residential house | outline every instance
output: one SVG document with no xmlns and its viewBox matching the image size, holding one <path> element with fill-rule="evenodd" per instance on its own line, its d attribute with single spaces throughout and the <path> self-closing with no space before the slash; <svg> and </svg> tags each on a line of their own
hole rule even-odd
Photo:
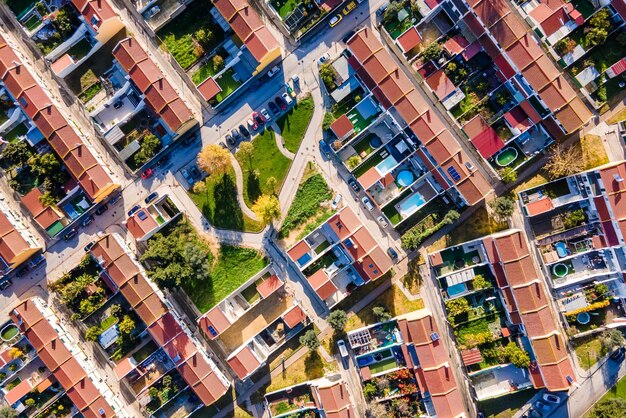
<svg viewBox="0 0 626 418">
<path fill-rule="evenodd" d="M 346 383 L 343 380 L 333 381 L 323 378 L 274 391 L 265 395 L 265 403 L 269 411 L 271 417 L 284 416 L 281 411 L 285 404 L 289 405 L 289 414 L 294 415 L 300 413 L 304 414 L 313 413 L 317 416 L 336 417 L 352 418 L 356 416 Z"/>
<path fill-rule="evenodd" d="M 393 262 L 352 210 L 350 207 L 346 206 L 288 250 L 287 254 L 306 278 L 309 284 L 320 298 L 331 308 L 347 296 L 355 288 L 380 277 L 392 268 Z"/>
<path fill-rule="evenodd" d="M 178 217 L 181 213 L 177 206 L 167 194 L 159 197 L 142 207 L 129 217 L 125 222 L 126 227 L 130 233 L 137 242 L 145 242 L 156 233 Z"/>
<path fill-rule="evenodd" d="M 36 254 L 40 254 L 42 249 L 33 235 L 9 206 L 4 202 L 0 201 L 0 276 L 4 276 L 17 268 L 30 259 Z"/>
</svg>

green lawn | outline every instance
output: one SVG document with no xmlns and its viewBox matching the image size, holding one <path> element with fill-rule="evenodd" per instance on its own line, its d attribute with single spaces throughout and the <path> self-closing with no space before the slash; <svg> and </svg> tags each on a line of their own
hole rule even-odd
<svg viewBox="0 0 626 418">
<path fill-rule="evenodd" d="M 230 294 L 251 277 L 262 269 L 268 264 L 268 260 L 264 258 L 262 254 L 255 250 L 246 248 L 224 245 L 220 247 L 217 261 L 212 269 L 210 282 L 202 280 L 198 282 L 187 282 L 181 283 L 182 287 L 200 311 L 204 313 Z"/>
<path fill-rule="evenodd" d="M 223 90 L 215 96 L 215 100 L 219 103 L 225 99 L 237 89 L 242 83 L 233 77 L 235 73 L 232 68 L 227 70 L 215 80 L 221 88 Z"/>
<path fill-rule="evenodd" d="M 303 2 L 299 0 L 271 0 L 271 5 L 278 13 L 282 20 L 291 13 L 298 5 Z"/>
<path fill-rule="evenodd" d="M 309 95 L 300 101 L 285 114 L 279 118 L 276 122 L 281 131 L 284 142 L 285 148 L 291 152 L 296 153 L 303 139 L 313 114 L 314 108 L 313 98 Z"/>
<path fill-rule="evenodd" d="M 485 400 L 478 403 L 478 410 L 484 413 L 486 417 L 493 418 L 510 418 L 537 393 L 537 390 L 531 388 L 511 394 Z"/>
<path fill-rule="evenodd" d="M 626 377 L 623 377 L 618 381 L 616 385 L 611 388 L 601 399 L 602 400 L 610 398 L 621 398 L 626 399 Z"/>
<path fill-rule="evenodd" d="M 252 142 L 254 146 L 253 154 L 249 160 L 238 153 L 235 155 L 242 169 L 244 180 L 244 187 L 243 194 L 248 207 L 251 207 L 258 197 L 267 191 L 266 188 L 267 179 L 271 177 L 275 177 L 277 186 L 275 192 L 278 193 L 291 164 L 291 160 L 284 156 L 277 147 L 275 135 L 273 131 L 265 129 L 262 133 L 254 138 Z M 258 178 L 251 174 L 258 171 Z"/>
<path fill-rule="evenodd" d="M 67 52 L 68 55 L 72 57 L 74 61 L 78 61 L 85 57 L 89 52 L 91 50 L 92 46 L 86 38 L 82 38 L 82 39 L 70 48 Z"/>
<path fill-rule="evenodd" d="M 596 46 L 591 52 L 582 59 L 580 59 L 570 68 L 570 72 L 573 74 L 583 70 L 586 61 L 590 60 L 593 61 L 595 67 L 598 72 L 602 73 L 625 56 L 626 54 L 626 45 L 622 46 L 616 39 L 618 35 L 614 35 L 606 40 L 604 44 Z M 583 39 L 585 39 L 583 34 Z"/>
<path fill-rule="evenodd" d="M 38 15 L 34 14 L 24 22 L 23 21 L 23 25 L 27 30 L 31 31 L 36 28 L 42 23 L 41 19 Z"/>
<path fill-rule="evenodd" d="M 574 340 L 575 350 L 580 365 L 583 369 L 587 370 L 599 360 L 599 359 L 606 354 L 602 348 L 599 339 L 591 337 L 591 338 L 578 339 Z"/>
<path fill-rule="evenodd" d="M 322 202 L 330 199 L 332 195 L 325 180 L 321 174 L 316 174 L 300 184 L 291 206 L 288 211 L 279 234 L 282 237 L 287 236 L 290 232 L 306 222 L 312 217 L 322 210 L 320 206 Z"/>
<path fill-rule="evenodd" d="M 205 52 L 202 47 L 198 47 L 194 34 L 201 29 L 212 32 L 214 36 L 213 45 L 209 46 L 207 53 L 223 39 L 224 34 L 219 25 L 215 24 L 209 11 L 214 7 L 209 0 L 196 0 L 187 6 L 185 10 L 157 32 L 157 36 L 162 40 L 166 48 L 180 65 L 184 70 L 188 68 L 204 55 Z"/>
<path fill-rule="evenodd" d="M 118 322 L 118 320 L 115 316 L 111 315 L 103 320 L 100 326 L 103 331 L 108 329 L 110 327 Z"/>
<path fill-rule="evenodd" d="M 189 191 L 191 198 L 212 225 L 219 228 L 238 231 L 251 232 L 258 232 L 262 230 L 264 225 L 246 216 L 242 211 L 238 203 L 234 172 L 232 168 L 229 172 L 221 178 L 217 176 L 210 176 L 205 179 L 206 190 L 197 192 Z"/>
<path fill-rule="evenodd" d="M 5 140 L 9 142 L 13 142 L 17 141 L 20 137 L 24 135 L 28 132 L 28 128 L 24 123 L 20 123 L 15 127 L 11 130 L 2 135 Z"/>
<path fill-rule="evenodd" d="M 196 86 L 200 84 L 204 81 L 209 77 L 214 75 L 217 73 L 214 69 L 214 66 L 212 60 L 207 60 L 192 76 L 192 80 Z"/>
</svg>

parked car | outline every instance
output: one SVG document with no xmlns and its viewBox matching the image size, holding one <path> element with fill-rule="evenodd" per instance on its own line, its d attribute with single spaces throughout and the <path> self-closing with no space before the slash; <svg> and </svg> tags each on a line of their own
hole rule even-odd
<svg viewBox="0 0 626 418">
<path fill-rule="evenodd" d="M 339 347 L 339 352 L 342 358 L 344 358 L 344 359 L 348 357 L 348 352 L 344 340 L 339 340 L 337 343 L 338 349 Z"/>
<path fill-rule="evenodd" d="M 297 97 L 296 96 L 296 94 L 292 87 L 287 83 L 286 82 L 284 86 L 288 94 L 293 98 Z"/>
<path fill-rule="evenodd" d="M 157 5 L 155 5 L 155 6 L 148 10 L 144 15 L 145 20 L 150 20 L 161 11 L 160 7 Z"/>
<path fill-rule="evenodd" d="M 88 216 L 82 221 L 81 225 L 82 227 L 86 227 L 92 223 L 93 223 L 94 219 L 92 216 Z"/>
<path fill-rule="evenodd" d="M 377 9 L 376 14 L 377 16 L 381 16 L 384 14 L 387 9 L 389 5 L 389 3 L 386 3 Z"/>
<path fill-rule="evenodd" d="M 370 211 L 371 211 L 375 208 L 374 207 L 370 199 L 366 196 L 364 196 L 361 200 L 364 206 Z"/>
<path fill-rule="evenodd" d="M 189 171 L 193 179 L 197 179 L 201 178 L 201 174 L 199 170 L 195 165 L 191 165 L 189 169 Z"/>
<path fill-rule="evenodd" d="M 248 128 L 254 131 L 256 131 L 258 128 L 258 124 L 251 118 L 247 120 L 247 122 Z"/>
<path fill-rule="evenodd" d="M 239 130 L 241 134 L 245 137 L 250 137 L 250 133 L 249 132 L 243 124 L 239 126 Z"/>
<path fill-rule="evenodd" d="M 28 264 L 29 268 L 33 268 L 39 265 L 45 261 L 45 258 L 43 254 L 39 254 L 38 256 L 31 260 Z"/>
<path fill-rule="evenodd" d="M 273 101 L 269 101 L 268 104 L 268 106 L 270 110 L 274 115 L 278 115 L 280 113 L 280 109 L 279 108 Z"/>
<path fill-rule="evenodd" d="M 346 6 L 342 11 L 342 12 L 344 16 L 347 15 L 357 7 L 357 6 L 356 2 L 352 1 L 351 2 L 346 5 Z"/>
<path fill-rule="evenodd" d="M 142 180 L 143 179 L 147 179 L 151 177 L 153 173 L 153 170 L 151 168 L 147 168 L 141 175 Z"/>
<path fill-rule="evenodd" d="M 265 119 L 257 112 L 253 112 L 252 114 L 252 118 L 254 122 L 255 122 L 259 125 L 263 125 L 265 123 Z"/>
<path fill-rule="evenodd" d="M 74 237 L 77 233 L 76 229 L 73 229 L 69 231 L 63 236 L 63 239 L 66 241 L 68 241 Z"/>
<path fill-rule="evenodd" d="M 229 148 L 227 144 L 225 142 L 221 141 L 217 144 L 221 147 L 227 150 L 229 150 Z"/>
<path fill-rule="evenodd" d="M 95 210 L 95 214 L 97 215 L 101 215 L 108 210 L 108 206 L 109 205 L 105 204 L 100 206 Z"/>
<path fill-rule="evenodd" d="M 299 78 L 298 74 L 293 74 L 291 77 L 291 79 L 294 84 L 294 86 L 298 84 L 299 84 L 300 79 Z"/>
<path fill-rule="evenodd" d="M 12 281 L 9 279 L 3 280 L 5 281 L 0 282 L 0 290 L 5 290 L 12 285 Z"/>
<path fill-rule="evenodd" d="M 545 412 L 550 411 L 551 408 L 552 407 L 540 401 L 536 401 L 534 405 L 537 410 L 539 411 L 543 411 Z"/>
<path fill-rule="evenodd" d="M 267 75 L 270 79 L 272 77 L 280 71 L 280 68 L 278 66 L 274 66 L 273 68 L 268 71 Z"/>
<path fill-rule="evenodd" d="M 348 183 L 354 192 L 358 194 L 361 190 L 360 186 L 359 185 L 356 181 L 357 180 L 350 180 Z"/>
<path fill-rule="evenodd" d="M 124 104 L 122 100 L 120 100 L 116 102 L 113 105 L 114 109 L 117 109 L 115 110 L 122 108 Z"/>
<path fill-rule="evenodd" d="M 141 206 L 139 205 L 134 205 L 128 212 L 128 217 L 130 217 L 135 213 L 141 209 Z"/>
<path fill-rule="evenodd" d="M 228 134 L 226 134 L 225 138 L 227 143 L 233 146 L 235 146 L 236 143 L 232 135 Z"/>
<path fill-rule="evenodd" d="M 338 14 L 334 16 L 330 19 L 329 25 L 331 28 L 336 26 L 336 25 L 340 23 L 340 22 L 343 18 L 341 14 Z"/>
<path fill-rule="evenodd" d="M 120 193 L 113 197 L 114 198 L 110 199 L 109 204 L 114 205 L 121 200 L 122 196 L 122 193 Z"/>
<path fill-rule="evenodd" d="M 272 118 L 267 110 L 268 109 L 262 108 L 260 112 L 261 116 L 268 122 L 272 120 Z"/>
<path fill-rule="evenodd" d="M 240 133 L 235 129 L 234 128 L 231 132 L 233 138 L 235 142 L 234 146 L 235 145 L 240 141 L 242 140 L 242 137 Z"/>
<path fill-rule="evenodd" d="M 165 166 L 169 161 L 169 157 L 167 156 L 165 156 L 158 160 L 159 161 L 155 164 L 160 167 L 162 166 Z"/>
<path fill-rule="evenodd" d="M 333 200 L 331 203 L 331 208 L 334 210 L 336 210 L 340 204 L 342 200 L 342 195 L 340 194 L 338 194 Z"/>
<path fill-rule="evenodd" d="M 191 176 L 187 170 L 183 170 L 182 169 L 181 174 L 185 180 L 186 180 L 189 185 L 191 185 L 193 184 L 193 180 Z"/>
<path fill-rule="evenodd" d="M 329 60 L 330 58 L 330 54 L 327 52 L 326 52 L 318 59 L 318 63 L 321 64 L 322 64 Z"/>
<path fill-rule="evenodd" d="M 147 205 L 148 204 L 152 201 L 158 198 L 158 192 L 153 192 L 146 197 L 144 201 Z"/>
<path fill-rule="evenodd" d="M 24 266 L 20 268 L 15 272 L 15 277 L 19 277 L 18 278 L 23 276 L 30 270 L 28 266 Z"/>
<path fill-rule="evenodd" d="M 198 136 L 196 134 L 188 136 L 184 141 L 183 140 L 184 145 L 189 145 L 194 142 L 198 139 Z"/>
<path fill-rule="evenodd" d="M 625 351 L 626 349 L 624 347 L 620 347 L 612 353 L 611 352 L 610 358 L 614 360 L 619 361 L 623 359 L 625 355 Z"/>
<path fill-rule="evenodd" d="M 390 247 L 387 250 L 387 252 L 390 257 L 394 262 L 398 260 L 398 254 L 395 250 L 394 248 Z"/>
<path fill-rule="evenodd" d="M 547 402 L 555 404 L 559 404 L 561 401 L 559 397 L 555 395 L 546 393 L 544 395 L 543 393 L 542 399 L 546 402 Z"/>
<path fill-rule="evenodd" d="M 276 105 L 282 110 L 285 110 L 287 107 L 287 105 L 285 101 L 279 96 L 277 96 L 274 101 L 275 101 Z"/>
<path fill-rule="evenodd" d="M 331 158 L 331 149 L 329 145 L 323 140 L 320 140 L 319 142 L 319 146 L 320 150 L 328 159 Z"/>
<path fill-rule="evenodd" d="M 389 225 L 388 224 L 384 217 L 382 215 L 378 217 L 377 216 L 377 220 L 380 225 L 384 228 L 385 228 Z"/>
<path fill-rule="evenodd" d="M 93 241 L 89 243 L 84 247 L 84 251 L 86 252 L 89 252 L 90 250 L 96 243 L 97 242 Z"/>
<path fill-rule="evenodd" d="M 291 105 L 293 102 L 293 100 L 288 93 L 284 93 L 281 95 L 284 101 L 286 102 L 287 106 Z"/>
</svg>

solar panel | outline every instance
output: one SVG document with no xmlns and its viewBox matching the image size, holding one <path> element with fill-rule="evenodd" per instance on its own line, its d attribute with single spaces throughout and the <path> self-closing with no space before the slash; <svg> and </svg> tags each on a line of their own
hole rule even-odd
<svg viewBox="0 0 626 418">
<path fill-rule="evenodd" d="M 214 327 L 211 324 L 209 327 L 208 325 L 208 330 L 213 337 L 217 336 L 218 334 Z"/>
<path fill-rule="evenodd" d="M 449 167 L 447 170 L 447 171 L 454 181 L 460 181 L 461 179 L 461 177 L 457 171 L 454 167 Z"/>
<path fill-rule="evenodd" d="M 292 31 L 296 29 L 298 25 L 304 18 L 305 17 L 303 12 L 301 8 L 298 5 L 298 7 L 294 9 L 292 13 L 287 16 L 284 20 L 285 26 L 289 29 L 287 30 Z"/>
</svg>

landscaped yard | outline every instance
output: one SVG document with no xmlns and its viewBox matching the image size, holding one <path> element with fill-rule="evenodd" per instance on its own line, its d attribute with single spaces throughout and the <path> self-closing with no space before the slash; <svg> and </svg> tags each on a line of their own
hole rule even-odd
<svg viewBox="0 0 626 418">
<path fill-rule="evenodd" d="M 607 39 L 603 44 L 597 46 L 587 55 L 580 59 L 568 69 L 574 76 L 585 68 L 587 62 L 591 61 L 598 72 L 602 73 L 608 69 L 611 66 L 623 58 L 626 54 L 626 45 L 622 45 L 616 40 L 617 36 L 613 36 Z M 585 48 L 584 42 L 585 36 L 578 40 L 583 44 Z"/>
<path fill-rule="evenodd" d="M 599 338 L 591 336 L 593 337 L 574 339 L 573 342 L 578 360 L 579 364 L 583 369 L 587 370 L 606 354 L 602 348 Z"/>
<path fill-rule="evenodd" d="M 217 259 L 211 270 L 209 282 L 202 279 L 188 281 L 181 283 L 181 286 L 196 306 L 202 313 L 206 312 L 231 293 L 251 277 L 262 269 L 268 264 L 268 260 L 255 250 L 241 247 L 223 245 L 220 247 Z"/>
<path fill-rule="evenodd" d="M 268 178 L 273 177 L 276 181 L 276 188 L 275 192 L 278 193 L 291 164 L 291 160 L 284 156 L 277 147 L 275 134 L 272 130 L 265 129 L 263 132 L 255 137 L 252 142 L 254 149 L 250 159 L 241 155 L 241 153 L 237 153 L 236 157 L 242 169 L 244 180 L 244 188 L 243 193 L 246 204 L 250 207 L 263 193 L 266 188 Z M 258 173 L 258 177 L 252 173 Z"/>
<path fill-rule="evenodd" d="M 243 213 L 237 199 L 237 194 L 234 171 L 231 167 L 228 173 L 223 176 L 208 176 L 204 181 L 204 191 L 202 187 L 189 191 L 191 197 L 202 213 L 213 226 L 224 229 L 248 232 L 258 232 L 262 230 L 265 225 L 252 219 Z"/>
<path fill-rule="evenodd" d="M 85 57 L 88 54 L 92 47 L 90 43 L 86 38 L 82 38 L 82 39 L 71 47 L 67 52 L 68 55 L 71 56 L 74 61 L 78 61 Z"/>
<path fill-rule="evenodd" d="M 383 20 L 385 28 L 392 38 L 395 39 L 412 26 L 418 23 L 422 17 L 420 13 L 411 6 L 411 2 L 407 1 L 403 3 L 405 7 L 398 12 L 391 18 L 387 22 L 386 20 L 387 12 L 384 16 Z M 403 17 L 402 20 L 398 20 L 399 15 Z"/>
<path fill-rule="evenodd" d="M 234 78 L 235 73 L 232 68 L 227 70 L 222 74 L 215 80 L 222 90 L 222 91 L 215 96 L 215 100 L 219 103 L 225 99 L 237 89 L 242 83 Z"/>
<path fill-rule="evenodd" d="M 212 59 L 207 59 L 202 65 L 196 72 L 194 72 L 191 78 L 195 85 L 199 85 L 209 77 L 213 76 L 219 72 L 224 67 L 216 67 Z"/>
<path fill-rule="evenodd" d="M 20 137 L 24 135 L 28 132 L 28 127 L 23 123 L 19 124 L 9 131 L 3 134 L 2 136 L 4 140 L 9 142 L 13 142 L 17 141 Z"/>
<path fill-rule="evenodd" d="M 314 106 L 312 97 L 309 95 L 301 100 L 286 113 L 279 118 L 276 122 L 281 132 L 284 142 L 285 148 L 291 152 L 296 153 L 303 139 L 313 114 Z"/>
<path fill-rule="evenodd" d="M 157 32 L 157 36 L 162 40 L 166 50 L 170 52 L 176 61 L 180 64 L 183 69 L 187 69 L 205 54 L 209 52 L 220 43 L 224 36 L 224 32 L 214 21 L 210 11 L 213 7 L 212 3 L 208 0 L 196 0 L 188 5 L 185 10 Z"/>
<path fill-rule="evenodd" d="M 271 0 L 271 5 L 278 13 L 282 20 L 291 13 L 298 5 L 303 2 L 299 0 Z"/>
<path fill-rule="evenodd" d="M 23 21 L 24 28 L 25 26 L 28 31 L 31 31 L 39 26 L 42 22 L 41 18 L 38 15 L 34 14 L 24 22 Z"/>
<path fill-rule="evenodd" d="M 6 0 L 5 2 L 11 11 L 15 14 L 18 19 L 34 6 L 36 2 L 35 0 Z"/>
</svg>

